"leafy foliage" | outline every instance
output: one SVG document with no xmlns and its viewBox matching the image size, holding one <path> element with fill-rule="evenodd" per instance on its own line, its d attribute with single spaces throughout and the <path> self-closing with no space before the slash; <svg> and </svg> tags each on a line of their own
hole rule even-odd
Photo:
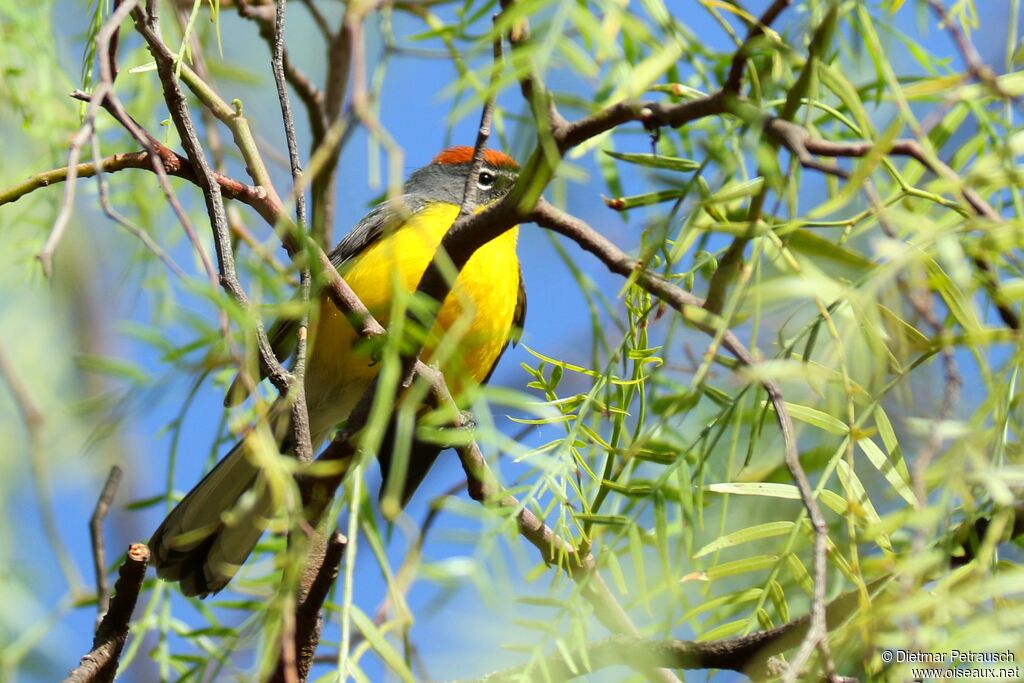
<svg viewBox="0 0 1024 683">
<path fill-rule="evenodd" d="M 666 280 L 719 304 L 688 319 L 652 295 L 637 278 L 612 280 L 568 239 L 524 235 L 521 249 L 531 301 L 525 343 L 508 355 L 498 380 L 474 396 L 475 437 L 516 497 L 570 547 L 589 550 L 643 637 L 708 641 L 772 629 L 809 612 L 813 590 L 812 525 L 784 462 L 781 436 L 760 381 L 781 385 L 803 461 L 828 524 L 828 599 L 852 592 L 857 602 L 829 632 L 839 673 L 889 681 L 911 675 L 882 659 L 882 651 L 909 647 L 926 652 L 1020 650 L 1022 576 L 1015 536 L 1021 484 L 1020 334 L 1001 313 L 1024 300 L 1021 95 L 1024 75 L 1016 71 L 1019 2 L 1007 1 L 1009 21 L 983 3 L 958 0 L 938 27 L 929 3 L 805 0 L 745 44 L 759 8 L 715 0 L 688 3 L 530 0 L 510 4 L 492 24 L 495 2 L 465 2 L 385 3 L 365 17 L 370 32 L 364 109 L 348 112 L 340 139 L 342 196 L 354 185 L 367 200 L 404 176 L 402 145 L 463 141 L 485 99 L 497 95 L 493 145 L 520 155 L 550 137 L 542 107 L 519 96 L 520 80 L 541 76 L 564 116 L 575 119 L 631 98 L 679 104 L 718 92 L 744 44 L 744 97 L 726 112 L 653 133 L 634 123 L 600 134 L 571 150 L 545 194 L 577 211 Z M 186 449 L 212 461 L 247 425 L 266 416 L 268 393 L 222 417 L 208 387 L 226 388 L 238 361 L 256 362 L 247 333 L 255 321 L 207 276 L 149 175 L 109 174 L 113 203 L 188 272 L 179 279 L 134 238 L 96 219 L 91 185 L 79 183 L 81 213 L 61 251 L 63 276 L 31 305 L 16 304 L 17 295 L 43 290 L 30 262 L 60 202 L 52 188 L 3 207 L 4 241 L 4 346 L 49 415 L 47 431 L 79 430 L 67 450 L 108 449 L 85 468 L 95 482 L 111 459 L 127 461 L 134 501 L 115 510 L 136 537 L 196 479 L 198 461 L 179 461 Z M 404 332 L 393 328 L 378 350 L 383 387 L 360 460 L 330 512 L 349 538 L 342 575 L 327 602 L 316 680 L 337 680 L 339 667 L 359 681 L 480 675 L 503 664 L 522 665 L 521 680 L 544 680 L 553 652 L 573 670 L 590 670 L 588 646 L 604 634 L 565 553 L 549 568 L 519 538 L 513 516 L 465 502 L 459 477 L 444 466 L 407 514 L 389 522 L 377 510 L 374 453 L 397 389 Z M 204 602 L 186 601 L 159 580 L 147 587 L 120 669 L 159 680 L 218 680 L 272 670 L 304 559 L 285 536 L 297 523 L 290 459 L 267 459 L 286 509 L 228 592 Z M 18 141 L 0 173 L 2 187 L 62 162 L 62 147 L 79 122 L 57 86 L 76 79 L 58 41 L 94 34 L 109 10 L 104 0 L 74 5 L 51 24 L 42 8 L 0 1 L 0 127 Z M 165 3 L 165 40 L 252 120 L 262 147 L 280 148 L 272 83 L 255 30 L 218 3 Z M 43 679 L 70 666 L 67 649 L 48 645 L 55 623 L 87 642 L 89 592 L 73 571 L 46 583 L 21 570 L 3 578 L 0 592 L 33 608 L 2 623 L 4 672 Z M 273 254 L 279 239 L 240 204 L 230 204 L 239 264 L 259 315 L 301 314 L 289 297 L 298 273 Z M 117 92 L 151 133 L 166 116 L 148 54 L 134 38 L 123 45 Z M 311 72 L 319 68 L 318 20 L 336 27 L 359 3 L 291 3 L 288 43 L 294 61 Z M 766 117 L 781 117 L 834 144 L 870 142 L 869 149 L 814 169 L 765 131 Z M 443 79 L 445 135 L 417 119 L 408 56 L 433 79 Z M 14 334 L 43 317 L 75 327 L 67 351 L 48 355 Z M 37 535 L 12 482 L 0 488 L 15 528 L 0 535 L 4 553 L 14 552 Z M 212 117 L 201 126 L 219 169 L 238 179 L 245 175 Z M 507 53 L 492 80 L 491 45 L 525 18 L 530 21 L 530 42 Z M 439 428 L 407 401 L 398 408 L 399 444 Z M 94 489 L 16 467 L 9 482 L 35 478 L 41 490 L 76 488 L 82 510 Z M 204 206 L 190 185 L 174 185 L 209 252 Z M 759 362 L 743 367 L 722 348 L 727 329 L 744 339 Z M 974 41 L 994 71 L 973 75 L 955 35 Z M 124 151 L 130 138 L 100 118 L 103 151 Z M 930 165 L 889 151 L 902 138 L 916 140 Z M 28 369 L 47 362 L 62 369 L 43 381 L 63 391 L 42 390 Z M 120 426 L 133 424 L 144 451 L 128 453 Z M 424 304 L 397 296 L 390 320 Z M 16 410 L 4 410 L 0 433 L 20 431 Z M 86 41 L 83 86 L 92 84 L 92 44 Z M 995 216 L 980 215 L 966 189 L 992 205 Z M 21 460 L 25 444 L 9 437 L 7 460 Z M 457 353 L 457 325 L 437 354 Z M 86 567 L 87 546 L 73 542 L 75 562 Z M 177 149 L 170 125 L 154 137 Z M 85 532 L 71 525 L 61 518 L 61 536 Z"/>
</svg>

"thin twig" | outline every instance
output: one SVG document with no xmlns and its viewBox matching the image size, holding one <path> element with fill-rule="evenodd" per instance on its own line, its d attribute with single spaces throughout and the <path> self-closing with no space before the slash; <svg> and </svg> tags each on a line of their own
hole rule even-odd
<svg viewBox="0 0 1024 683">
<path fill-rule="evenodd" d="M 348 88 L 353 58 L 354 37 L 361 29 L 362 19 L 353 13 L 351 3 L 346 3 L 338 29 L 332 32 L 327 26 L 326 19 L 314 10 L 313 2 L 306 3 L 325 34 L 329 36 L 325 58 L 326 73 L 323 91 L 323 111 L 325 119 L 325 129 L 323 135 L 317 135 L 315 127 L 311 132 L 311 159 L 323 150 L 327 156 L 319 173 L 313 178 L 310 189 L 312 206 L 311 233 L 318 244 L 325 245 L 331 242 L 335 208 L 335 189 L 337 177 L 337 165 L 340 157 L 341 143 L 330 140 L 333 131 L 342 124 L 342 111 Z"/>
<path fill-rule="evenodd" d="M 877 145 L 868 141 L 835 142 L 813 137 L 804 127 L 774 117 L 766 122 L 765 131 L 775 137 L 803 166 L 844 178 L 847 174 L 837 167 L 820 164 L 812 155 L 857 158 L 865 156 L 874 150 Z M 1001 218 L 997 211 L 975 191 L 966 185 L 955 171 L 942 161 L 929 155 L 921 144 L 915 140 L 896 140 L 889 144 L 886 153 L 893 156 L 905 156 L 913 159 L 957 188 L 963 198 L 975 213 L 982 218 L 1001 223 Z M 973 261 L 982 278 L 998 314 L 1005 324 L 1012 329 L 1019 330 L 1021 325 L 1020 316 L 1009 301 L 1001 294 L 998 277 L 992 263 L 980 256 L 974 256 Z"/>
<path fill-rule="evenodd" d="M 457 218 L 461 218 L 469 214 L 476 202 L 478 178 L 482 166 L 487 141 L 491 133 L 492 120 L 495 106 L 498 79 L 500 79 L 502 59 L 502 36 L 498 33 L 493 42 L 492 52 L 493 56 L 490 79 L 488 90 L 490 94 L 486 97 L 482 110 L 470 164 L 469 172 L 466 178 L 460 210 Z"/>
<path fill-rule="evenodd" d="M 90 652 L 83 657 L 78 667 L 65 679 L 63 683 L 107 683 L 114 680 L 120 655 L 128 636 L 130 622 L 143 582 L 151 553 L 145 544 L 134 544 L 129 547 L 125 561 L 121 565 L 109 609 L 97 629 Z"/>
<path fill-rule="evenodd" d="M 103 173 L 104 161 L 101 157 L 99 137 L 94 134 L 91 138 L 92 156 L 93 160 L 91 168 L 97 180 L 99 201 L 101 208 L 110 219 L 141 241 L 145 247 L 167 266 L 170 271 L 183 280 L 187 276 L 170 255 L 143 230 L 135 225 L 119 212 L 115 210 L 110 201 L 108 183 Z M 79 164 L 79 169 L 90 166 L 86 164 Z M 78 177 L 87 177 L 80 173 Z M 66 174 L 67 168 L 63 168 Z"/>
<path fill-rule="evenodd" d="M 160 36 L 159 21 L 155 3 L 150 3 L 147 11 L 137 8 L 132 13 L 138 31 L 146 41 L 155 60 L 172 120 L 177 130 L 196 176 L 196 183 L 202 190 L 215 239 L 220 285 L 244 308 L 249 310 L 250 304 L 236 273 L 231 240 L 220 185 L 206 158 L 196 132 L 187 101 L 177 81 L 175 70 L 176 58 Z M 269 379 L 283 396 L 289 391 L 290 376 L 277 359 L 268 339 L 260 315 L 253 313 L 256 336 L 261 362 L 268 368 Z M 262 162 L 246 164 L 249 171 L 266 192 L 277 198 Z M 239 135 L 248 134 L 248 126 L 240 127 L 234 114 L 229 116 L 235 125 L 232 131 Z M 198 86 L 198 77 L 186 67 L 182 67 L 182 75 L 190 74 L 194 85 Z"/>
<path fill-rule="evenodd" d="M 661 640 L 619 635 L 586 645 L 587 657 L 575 657 L 571 663 L 566 661 L 565 653 L 559 652 L 527 667 L 515 667 L 499 671 L 475 680 L 475 683 L 494 683 L 528 680 L 539 672 L 545 672 L 553 681 L 566 681 L 615 665 L 643 665 L 688 670 L 714 669 L 740 672 L 758 681 L 771 673 L 772 657 L 784 653 L 807 637 L 809 617 L 804 616 L 775 628 L 744 636 L 711 641 Z M 859 589 L 838 597 L 827 605 L 827 621 L 830 626 L 839 626 L 857 612 L 863 595 Z M 869 592 L 880 592 L 890 581 L 889 577 L 870 583 Z M 851 678 L 838 678 L 845 682 L 856 681 Z"/>
<path fill-rule="evenodd" d="M 317 5 L 313 0 L 301 0 L 303 5 L 306 7 L 324 38 L 330 42 L 334 34 L 325 16 Z"/>
<path fill-rule="evenodd" d="M 307 228 L 306 203 L 294 123 L 286 82 L 286 70 L 289 65 L 285 50 L 285 34 L 286 0 L 278 0 L 271 32 L 272 56 L 271 61 L 286 138 L 298 228 L 304 234 Z M 307 264 L 301 269 L 300 288 L 303 306 L 291 382 L 291 428 L 295 455 L 301 463 L 310 463 L 313 458 L 310 429 L 304 382 L 307 351 L 307 335 L 311 287 L 311 273 Z M 281 636 L 282 650 L 277 669 L 285 683 L 298 683 L 306 678 L 299 670 L 297 662 L 297 620 L 295 612 L 286 603 Z M 317 528 L 308 537 L 307 564 L 304 576 L 299 588 L 301 600 L 324 566 L 325 553 L 323 536 Z M 306 102 L 312 123 L 315 112 L 320 111 L 319 122 L 323 120 L 319 102 Z M 289 535 L 290 547 L 296 533 L 304 532 L 293 529 Z M 314 652 L 317 645 L 315 641 L 307 644 Z"/>
<path fill-rule="evenodd" d="M 723 92 L 738 94 L 742 83 L 743 74 L 752 44 L 763 35 L 783 10 L 791 4 L 792 0 L 774 0 L 755 23 L 749 27 L 747 37 L 741 46 L 733 55 L 726 80 L 722 87 Z"/>
<path fill-rule="evenodd" d="M 278 0 L 272 36 L 273 50 L 272 65 L 286 137 L 293 187 L 292 195 L 295 203 L 299 231 L 305 232 L 307 228 L 306 202 L 302 177 L 302 169 L 289 97 L 286 85 L 284 40 L 286 0 Z M 292 427 L 295 444 L 295 454 L 301 462 L 311 462 L 313 458 L 309 429 L 309 421 L 304 388 L 304 378 L 306 358 L 306 332 L 309 322 L 309 309 L 311 286 L 311 274 L 308 266 L 301 269 L 300 288 L 303 305 L 303 312 L 295 355 L 295 364 L 292 370 Z"/>
<path fill-rule="evenodd" d="M 97 612 L 101 618 L 106 612 L 109 605 L 109 585 L 107 577 L 105 549 L 103 534 L 103 524 L 119 485 L 123 474 L 119 466 L 113 465 L 99 496 L 89 523 L 89 528 L 92 547 L 97 589 Z"/>
<path fill-rule="evenodd" d="M 939 19 L 940 26 L 945 28 L 961 55 L 971 77 L 982 83 L 1000 98 L 1016 101 L 1019 99 L 1009 93 L 1001 86 L 995 73 L 982 59 L 975 47 L 951 18 L 941 0 L 925 0 Z"/>
<path fill-rule="evenodd" d="M 286 50 L 282 49 L 278 55 L 276 34 L 278 29 L 276 15 L 280 13 L 280 9 L 275 10 L 274 4 L 255 5 L 245 0 L 240 0 L 237 5 L 240 16 L 253 20 L 257 25 L 261 36 L 271 48 L 274 55 L 275 64 L 279 64 L 283 78 L 291 86 L 302 101 L 307 111 L 311 134 L 316 141 L 322 139 L 328 125 L 324 102 L 324 96 L 314 83 L 311 78 L 292 63 Z M 275 81 L 277 77 L 275 65 Z"/>
<path fill-rule="evenodd" d="M 530 217 L 540 225 L 572 239 L 581 247 L 599 258 L 610 270 L 626 277 L 636 277 L 637 284 L 687 317 L 690 309 L 704 306 L 700 298 L 647 270 L 642 263 L 627 256 L 613 244 L 584 222 L 559 210 L 541 199 Z M 786 465 L 798 489 L 814 533 L 814 586 L 808 635 L 801 650 L 801 655 L 817 646 L 827 634 L 824 611 L 828 529 L 809 481 L 800 461 L 792 421 L 788 414 L 780 387 L 772 380 L 763 380 L 762 384 L 774 409 L 783 440 Z M 757 362 L 735 334 L 727 330 L 721 336 L 723 346 L 744 365 L 753 366 Z M 720 332 L 696 319 L 694 325 L 712 335 Z"/>
<path fill-rule="evenodd" d="M 71 143 L 66 170 L 66 181 L 62 203 L 47 239 L 36 257 L 41 263 L 43 272 L 46 277 L 51 277 L 53 255 L 65 232 L 73 209 L 76 186 L 77 172 L 81 150 L 93 132 L 94 128 L 95 113 L 98 109 L 98 99 L 94 96 L 86 110 L 85 118 L 82 124 Z M 102 97 L 102 89 L 98 88 L 97 92 Z"/>
</svg>

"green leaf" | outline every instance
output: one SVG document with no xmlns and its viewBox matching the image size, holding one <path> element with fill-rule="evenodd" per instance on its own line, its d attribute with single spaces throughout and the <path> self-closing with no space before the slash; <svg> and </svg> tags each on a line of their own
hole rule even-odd
<svg viewBox="0 0 1024 683">
<path fill-rule="evenodd" d="M 801 500 L 801 496 L 797 487 L 791 484 L 752 482 L 739 482 L 735 483 L 724 483 L 708 485 L 705 489 L 715 493 L 762 496 L 792 500 Z M 847 504 L 842 497 L 830 490 L 824 489 L 818 493 L 818 500 L 838 515 L 846 514 Z"/>
<path fill-rule="evenodd" d="M 908 480 L 899 470 L 896 463 L 891 462 L 884 452 L 869 438 L 864 438 L 857 441 L 859 447 L 872 464 L 889 482 L 900 496 L 916 509 L 920 506 Z"/>
<path fill-rule="evenodd" d="M 579 671 L 567 647 L 561 638 L 555 638 L 555 645 L 567 667 L 572 674 L 577 675 Z"/>
<path fill-rule="evenodd" d="M 133 384 L 140 385 L 146 383 L 148 376 L 141 366 L 127 360 L 91 354 L 80 354 L 75 357 L 75 362 L 81 369 L 95 373 L 125 380 Z"/>
<path fill-rule="evenodd" d="M 622 153 L 608 150 L 604 150 L 605 154 L 619 160 L 645 167 L 685 172 L 694 170 L 700 167 L 700 163 L 693 160 L 675 157 L 654 154 L 636 153 Z"/>
<path fill-rule="evenodd" d="M 909 345 L 912 350 L 919 352 L 926 350 L 930 344 L 928 337 L 888 307 L 878 302 L 877 308 L 880 313 L 882 318 L 887 321 L 892 332 L 901 335 Z"/>
<path fill-rule="evenodd" d="M 648 481 L 639 481 L 635 480 L 628 484 L 623 484 L 610 480 L 605 479 L 600 483 L 610 490 L 625 496 L 636 498 L 645 498 L 650 496 L 656 489 L 656 485 Z"/>
<path fill-rule="evenodd" d="M 754 482 L 738 482 L 734 483 L 726 483 L 712 484 L 705 487 L 707 491 L 718 493 L 724 493 L 740 495 L 750 495 L 799 500 L 800 496 L 797 486 L 789 484 Z"/>
<path fill-rule="evenodd" d="M 772 580 L 768 585 L 768 592 L 770 598 L 782 622 L 790 622 L 790 614 L 788 604 L 785 595 L 785 591 L 778 581 Z"/>
<path fill-rule="evenodd" d="M 794 579 L 808 595 L 812 595 L 814 582 L 803 563 L 797 555 L 793 553 L 788 553 L 786 557 L 786 563 L 790 570 L 790 573 Z"/>
<path fill-rule="evenodd" d="M 125 504 L 122 509 L 129 510 L 136 510 L 148 508 L 166 502 L 167 496 L 162 493 L 155 496 L 136 500 Z"/>
<path fill-rule="evenodd" d="M 845 436 L 850 430 L 844 422 L 833 416 L 819 410 L 805 406 L 788 402 L 783 403 L 787 411 L 793 419 L 809 424 L 829 433 L 841 436 Z M 767 405 L 768 401 L 764 401 L 761 405 Z"/>
<path fill-rule="evenodd" d="M 739 530 L 718 538 L 706 545 L 694 554 L 694 559 L 702 557 L 713 552 L 745 543 L 786 534 L 792 530 L 795 524 L 791 521 L 777 521 L 756 525 Z"/>
<path fill-rule="evenodd" d="M 638 591 L 641 598 L 648 613 L 651 613 L 650 600 L 651 592 L 648 588 L 645 569 L 646 565 L 643 550 L 643 546 L 639 528 L 635 524 L 628 527 L 629 548 L 634 570 L 635 582 L 635 590 Z"/>
<path fill-rule="evenodd" d="M 881 406 L 877 406 L 874 411 L 875 423 L 884 445 L 887 451 L 894 453 L 900 448 L 898 440 L 896 436 L 890 420 L 884 410 Z M 905 465 L 904 463 L 903 468 L 904 473 L 906 473 Z M 903 462 L 901 456 L 898 461 Z"/>
<path fill-rule="evenodd" d="M 752 196 L 760 192 L 764 184 L 764 178 L 758 177 L 750 180 L 728 183 L 722 188 L 705 199 L 703 203 L 711 205 L 726 203 Z"/>
<path fill-rule="evenodd" d="M 414 683 L 414 677 L 401 655 L 388 641 L 371 619 L 353 604 L 350 613 L 353 622 L 366 639 L 374 651 L 388 668 L 392 670 L 404 683 Z"/>
<path fill-rule="evenodd" d="M 852 279 L 857 279 L 868 274 L 875 266 L 872 262 L 858 252 L 839 245 L 810 230 L 801 228 L 793 231 L 786 236 L 786 246 L 792 251 L 808 258 L 818 266 L 822 266 L 822 262 L 829 262 L 849 268 L 848 276 Z"/>
<path fill-rule="evenodd" d="M 825 489 L 819 492 L 818 500 L 827 507 L 838 515 L 845 515 L 849 504 L 843 497 L 831 490 Z"/>
<path fill-rule="evenodd" d="M 818 62 L 818 75 L 823 86 L 832 92 L 837 96 L 853 117 L 860 129 L 859 135 L 870 139 L 874 137 L 874 132 L 870 121 L 856 88 L 846 77 L 841 68 L 820 62 Z"/>
<path fill-rule="evenodd" d="M 633 520 L 624 515 L 596 514 L 578 513 L 574 515 L 576 520 L 593 524 L 598 524 L 618 526 L 624 526 L 632 524 Z"/>
<path fill-rule="evenodd" d="M 682 196 L 682 190 L 676 189 L 664 190 L 639 195 L 611 198 L 603 198 L 605 205 L 614 210 L 621 211 L 639 207 L 652 205 L 677 200 Z"/>
<path fill-rule="evenodd" d="M 742 632 L 747 627 L 748 619 L 744 618 L 720 625 L 717 627 L 699 635 L 697 641 L 711 641 L 718 640 L 732 636 Z"/>
<path fill-rule="evenodd" d="M 952 314 L 967 333 L 981 329 L 981 324 L 974 312 L 974 308 L 965 295 L 947 274 L 938 263 L 928 258 L 926 265 L 931 283 L 947 305 Z"/>
<path fill-rule="evenodd" d="M 706 570 L 705 574 L 709 580 L 713 580 L 745 573 L 767 569 L 775 565 L 778 561 L 779 557 L 775 555 L 758 555 L 718 564 Z"/>
<path fill-rule="evenodd" d="M 840 459 L 837 464 L 836 473 L 848 495 L 848 499 L 856 504 L 866 525 L 876 528 L 880 528 L 881 520 L 862 483 L 853 470 L 845 460 Z M 882 549 L 892 552 L 891 542 L 887 534 L 879 533 L 875 540 Z"/>
<path fill-rule="evenodd" d="M 625 99 L 635 98 L 641 95 L 653 84 L 662 77 L 669 68 L 676 63 L 683 53 L 683 45 L 680 39 L 673 37 L 666 44 L 643 60 L 632 69 L 628 77 L 623 80 L 607 100 L 606 105 Z"/>
<path fill-rule="evenodd" d="M 625 595 L 630 592 L 629 584 L 627 584 L 625 576 L 617 556 L 614 552 L 601 553 L 602 562 L 606 562 L 613 581 L 619 593 Z"/>
<path fill-rule="evenodd" d="M 759 599 L 764 591 L 759 588 L 752 588 L 739 591 L 707 600 L 702 601 L 681 616 L 680 621 L 682 622 L 688 621 L 702 613 L 716 609 L 723 606 L 733 606 Z"/>
<path fill-rule="evenodd" d="M 568 422 L 576 419 L 578 417 L 573 414 L 566 414 L 562 415 L 554 415 L 549 417 L 539 418 L 521 418 L 508 415 L 508 419 L 513 422 L 526 425 L 547 425 Z"/>
</svg>

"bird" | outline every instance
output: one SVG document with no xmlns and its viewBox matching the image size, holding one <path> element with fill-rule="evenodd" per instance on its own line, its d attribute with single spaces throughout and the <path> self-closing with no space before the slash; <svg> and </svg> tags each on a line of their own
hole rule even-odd
<svg viewBox="0 0 1024 683">
<path fill-rule="evenodd" d="M 475 153 L 471 146 L 448 147 L 408 177 L 401 195 L 372 208 L 329 254 L 332 263 L 375 318 L 386 327 L 397 287 L 413 293 L 448 229 L 459 217 Z M 178 584 L 183 595 L 205 597 L 224 588 L 248 558 L 277 509 L 265 475 L 242 439 L 182 498 L 154 532 L 149 542 L 157 576 Z M 463 267 L 437 313 L 433 330 L 426 338 L 421 358 L 430 364 L 440 337 L 460 320 L 454 353 L 444 353 L 440 367 L 456 399 L 469 387 L 487 382 L 506 348 L 517 340 L 525 321 L 526 300 L 517 248 L 517 225 L 478 249 Z M 311 440 L 315 449 L 347 418 L 378 372 L 380 365 L 364 347 L 349 321 L 324 293 L 319 300 L 319 315 L 311 316 L 304 384 Z M 502 199 L 514 186 L 520 168 L 511 157 L 497 150 L 484 149 L 470 211 L 478 211 Z M 443 447 L 414 440 L 400 487 L 402 507 L 406 504 Z M 285 360 L 295 349 L 299 320 L 279 320 L 267 332 L 276 355 Z M 392 462 L 390 429 L 378 454 L 386 487 Z M 237 377 L 224 402 L 230 405 L 243 401 L 247 393 Z M 288 442 L 290 429 L 275 428 L 281 453 L 295 450 Z M 277 414 L 288 417 L 287 403 L 279 398 Z"/>
</svg>

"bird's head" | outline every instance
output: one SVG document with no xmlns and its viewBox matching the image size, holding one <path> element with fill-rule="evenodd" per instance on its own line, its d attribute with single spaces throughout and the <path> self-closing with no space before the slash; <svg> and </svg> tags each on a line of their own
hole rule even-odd
<svg viewBox="0 0 1024 683">
<path fill-rule="evenodd" d="M 462 204 L 466 180 L 472 167 L 473 147 L 457 146 L 446 149 L 433 158 L 430 164 L 414 172 L 406 182 L 405 189 L 406 193 L 423 196 L 432 201 L 442 201 L 457 205 Z M 501 152 L 493 150 L 484 150 L 483 162 L 477 177 L 475 202 L 470 208 L 475 209 L 492 203 L 504 197 L 513 187 L 519 172 L 519 166 L 512 158 Z"/>
</svg>

